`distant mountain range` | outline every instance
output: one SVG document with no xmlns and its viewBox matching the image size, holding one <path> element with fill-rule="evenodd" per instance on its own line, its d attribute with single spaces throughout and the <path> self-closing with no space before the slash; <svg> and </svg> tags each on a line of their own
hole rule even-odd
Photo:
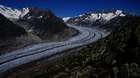
<svg viewBox="0 0 140 78">
<path fill-rule="evenodd" d="M 64 17 L 63 19 L 66 23 L 82 26 L 95 26 L 102 25 L 108 22 L 113 19 L 118 17 L 122 17 L 126 16 L 125 12 L 124 14 L 122 10 L 115 10 L 117 11 L 100 12 L 102 13 L 96 12 L 97 13 L 93 12 L 89 12 L 82 14 L 78 16 L 72 17 Z"/>
<path fill-rule="evenodd" d="M 100 12 L 95 12 L 91 11 L 80 15 L 79 16 L 71 17 L 64 17 L 63 20 L 60 18 L 56 16 L 49 10 L 37 8 L 25 8 L 18 10 L 20 9 L 13 9 L 9 7 L 7 7 L 0 5 L 0 13 L 2 14 L 9 19 L 15 23 L 22 27 L 28 32 L 30 32 L 43 38 L 46 36 L 51 34 L 51 33 L 55 34 L 56 33 L 61 32 L 68 28 L 65 23 L 72 24 L 79 26 L 89 26 L 94 27 L 109 28 L 110 26 L 107 27 L 103 24 L 106 24 L 111 23 L 114 19 L 116 21 L 120 19 L 117 19 L 123 17 L 127 15 L 124 11 L 120 10 L 116 10 Z M 113 28 L 112 26 L 111 28 Z"/>
</svg>

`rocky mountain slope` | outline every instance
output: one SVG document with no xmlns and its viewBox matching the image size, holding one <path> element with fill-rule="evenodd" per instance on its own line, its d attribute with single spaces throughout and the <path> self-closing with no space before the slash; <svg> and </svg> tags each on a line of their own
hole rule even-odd
<svg viewBox="0 0 140 78">
<path fill-rule="evenodd" d="M 58 64 L 53 67 L 57 67 L 53 69 L 48 70 L 51 72 L 48 72 L 47 77 L 49 74 L 50 77 L 55 77 L 62 78 L 60 77 L 73 78 L 140 78 L 140 36 L 140 17 L 138 16 L 127 16 L 122 18 L 121 18 L 119 26 L 118 27 L 120 28 L 115 29 L 110 35 L 105 38 L 100 40 L 95 43 L 89 45 L 80 51 L 80 55 L 78 56 L 72 56 L 65 60 L 61 60 Z M 64 70 L 60 72 L 61 68 L 62 66 Z M 53 73 L 54 71 L 58 71 L 57 73 Z M 42 77 L 46 75 L 44 74 L 42 74 Z"/>
<path fill-rule="evenodd" d="M 121 18 L 119 26 L 117 27 L 120 27 L 116 29 L 108 36 L 107 37 L 87 46 L 80 51 L 78 52 L 81 53 L 77 56 L 67 56 L 55 61 L 49 65 L 48 64 L 48 63 L 41 61 L 36 63 L 34 67 L 34 65 L 26 70 L 24 68 L 24 71 L 22 72 L 17 73 L 17 72 L 8 76 L 7 78 L 19 78 L 17 77 L 24 78 L 33 78 L 35 77 L 42 78 L 46 77 L 51 78 L 140 78 L 140 34 L 140 17 L 138 16 L 128 16 Z"/>
<path fill-rule="evenodd" d="M 53 14 L 50 10 L 35 8 L 24 8 L 20 10 L 16 9 L 13 9 L 9 7 L 7 7 L 0 5 L 0 36 L 1 34 L 0 41 L 0 49 L 2 53 L 7 51 L 11 51 L 15 49 L 23 47 L 27 45 L 41 42 L 48 41 L 60 41 L 68 39 L 68 38 L 73 36 L 79 33 L 74 29 L 67 26 L 66 25 L 61 18 L 58 17 Z"/>
<path fill-rule="evenodd" d="M 57 37 L 61 34 L 62 36 L 64 36 L 60 38 L 63 39 L 63 37 L 69 36 L 70 36 L 74 35 L 77 31 L 73 30 L 75 29 L 70 28 L 64 23 L 62 19 L 54 15 L 50 10 L 37 8 L 25 8 L 18 10 L 20 9 L 15 9 L 8 7 L 7 7 L 0 5 L 0 13 L 10 20 L 14 22 L 16 24 L 17 24 L 25 29 L 26 31 L 38 36 L 43 39 L 48 39 L 52 37 L 52 38 Z M 65 34 L 66 33 L 68 34 Z"/>
<path fill-rule="evenodd" d="M 12 22 L 2 15 L 0 13 L 0 37 L 1 35 L 0 40 L 3 39 L 7 39 L 8 38 L 20 36 L 26 34 L 26 33 L 25 29 L 22 28 Z"/>
<path fill-rule="evenodd" d="M 32 33 L 37 35 L 41 37 L 42 38 L 46 38 L 44 37 L 50 36 L 54 34 L 62 34 L 66 31 L 64 30 L 68 31 L 67 30 L 69 31 L 66 33 L 70 33 L 69 29 L 70 30 L 71 30 L 70 28 L 66 26 L 66 25 L 61 18 L 60 18 L 56 16 L 49 10 L 42 9 L 36 8 L 29 8 L 29 12 L 22 18 L 21 18 L 17 21 L 18 23 L 19 24 L 24 27 L 27 31 L 32 32 Z"/>
<path fill-rule="evenodd" d="M 21 47 L 29 44 L 35 42 L 35 37 L 31 37 L 25 29 L 15 24 L 11 21 L 5 17 L 1 14 L 0 15 L 0 55 L 6 52 L 6 51 L 10 51 Z"/>
</svg>

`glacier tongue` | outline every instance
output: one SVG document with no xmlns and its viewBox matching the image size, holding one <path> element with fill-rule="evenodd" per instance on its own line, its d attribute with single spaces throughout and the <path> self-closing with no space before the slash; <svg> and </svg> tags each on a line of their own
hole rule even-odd
<svg viewBox="0 0 140 78">
<path fill-rule="evenodd" d="M 19 19 L 19 18 L 24 16 L 25 15 L 29 12 L 29 9 L 28 8 L 24 8 L 21 10 L 15 9 L 9 8 L 11 7 L 6 7 L 2 5 L 0 5 L 0 13 L 6 17 L 12 19 Z"/>
</svg>

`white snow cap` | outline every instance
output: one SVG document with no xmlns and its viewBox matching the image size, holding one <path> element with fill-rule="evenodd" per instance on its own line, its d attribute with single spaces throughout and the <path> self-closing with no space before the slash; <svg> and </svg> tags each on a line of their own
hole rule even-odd
<svg viewBox="0 0 140 78">
<path fill-rule="evenodd" d="M 123 11 L 121 10 L 116 10 L 116 12 L 115 12 L 117 15 L 122 14 Z"/>
<path fill-rule="evenodd" d="M 63 21 L 66 22 L 72 17 L 65 17 L 61 19 L 65 20 Z"/>
<path fill-rule="evenodd" d="M 11 7 L 6 7 L 2 5 L 0 5 L 0 13 L 6 17 L 12 19 L 19 19 L 19 18 L 24 16 L 25 15 L 29 12 L 29 9 L 28 8 L 24 8 L 21 10 L 15 9 L 9 8 Z"/>
<path fill-rule="evenodd" d="M 116 10 L 116 15 L 123 16 L 125 16 L 125 13 L 124 15 L 122 10 Z"/>
<path fill-rule="evenodd" d="M 122 10 L 116 10 L 115 14 L 114 12 L 102 13 L 91 13 L 89 17 L 88 15 L 87 19 L 86 17 L 85 20 L 88 20 L 92 22 L 98 20 L 98 19 L 102 19 L 108 21 L 118 16 L 125 16 L 125 13 L 124 15 Z"/>
</svg>

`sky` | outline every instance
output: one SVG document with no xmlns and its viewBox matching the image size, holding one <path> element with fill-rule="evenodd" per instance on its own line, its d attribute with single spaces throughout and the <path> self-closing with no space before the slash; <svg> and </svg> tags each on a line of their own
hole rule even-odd
<svg viewBox="0 0 140 78">
<path fill-rule="evenodd" d="M 84 13 L 91 10 L 94 11 L 108 10 L 115 9 L 121 9 L 126 11 L 132 13 L 140 15 L 140 0 L 0 0 L 0 4 L 3 5 L 10 7 L 17 8 L 19 9 L 25 7 L 36 7 L 48 9 L 52 10 L 55 14 L 56 15 L 61 17 L 74 16 L 78 15 L 82 13 Z"/>
</svg>

